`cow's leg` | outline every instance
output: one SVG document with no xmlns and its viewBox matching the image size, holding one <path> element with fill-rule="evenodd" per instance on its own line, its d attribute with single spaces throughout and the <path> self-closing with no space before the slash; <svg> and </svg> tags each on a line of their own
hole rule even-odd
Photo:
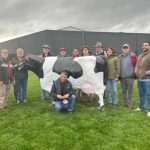
<svg viewBox="0 0 150 150">
<path fill-rule="evenodd" d="M 97 94 L 99 98 L 98 102 L 99 104 L 99 105 L 98 109 L 102 110 L 104 105 L 103 94 L 105 93 L 100 93 L 98 94 Z"/>
</svg>

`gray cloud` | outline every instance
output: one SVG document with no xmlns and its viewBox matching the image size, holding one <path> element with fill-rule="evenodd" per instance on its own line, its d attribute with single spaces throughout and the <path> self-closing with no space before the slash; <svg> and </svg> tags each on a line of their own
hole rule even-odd
<svg viewBox="0 0 150 150">
<path fill-rule="evenodd" d="M 97 31 L 108 32 L 106 31 L 113 32 L 139 32 L 146 33 L 150 32 L 150 11 L 149 7 L 150 5 L 150 1 L 148 0 L 141 1 L 141 0 L 97 0 L 87 0 L 83 1 L 79 0 L 73 1 L 75 0 L 59 0 L 55 1 L 51 0 L 33 0 L 29 1 L 25 0 L 0 0 L 0 41 L 5 40 L 16 37 L 39 31 L 39 30 L 52 29 L 57 29 L 62 28 L 68 26 L 74 26 L 80 28 L 84 30 Z"/>
</svg>

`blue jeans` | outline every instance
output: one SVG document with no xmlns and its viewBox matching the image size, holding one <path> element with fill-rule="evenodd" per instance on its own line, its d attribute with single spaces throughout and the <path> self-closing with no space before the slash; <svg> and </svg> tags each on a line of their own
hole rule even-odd
<svg viewBox="0 0 150 150">
<path fill-rule="evenodd" d="M 115 80 L 107 80 L 107 86 L 108 100 L 111 105 L 112 103 L 112 92 L 113 90 L 114 100 L 114 104 L 118 104 L 118 96 L 117 85 L 117 81 Z"/>
<path fill-rule="evenodd" d="M 62 110 L 64 108 L 66 108 L 68 112 L 72 112 L 73 111 L 73 107 L 76 99 L 76 97 L 77 96 L 73 95 L 72 96 L 68 98 L 68 103 L 66 104 L 63 103 L 62 100 L 54 100 L 55 108 L 57 112 L 58 110 L 58 112 Z"/>
<path fill-rule="evenodd" d="M 52 97 L 50 95 L 50 93 L 43 89 L 41 89 L 41 98 L 43 101 L 46 97 L 47 92 L 48 94 L 48 98 Z"/>
<path fill-rule="evenodd" d="M 145 100 L 147 100 L 147 104 L 148 112 L 150 112 L 150 81 L 140 81 L 139 79 L 138 83 L 138 87 L 140 100 L 139 108 L 142 110 L 144 109 Z"/>
<path fill-rule="evenodd" d="M 26 95 L 27 87 L 27 83 L 28 79 L 26 78 L 24 79 L 15 79 L 16 89 L 16 95 L 17 101 L 21 101 L 26 100 Z"/>
</svg>

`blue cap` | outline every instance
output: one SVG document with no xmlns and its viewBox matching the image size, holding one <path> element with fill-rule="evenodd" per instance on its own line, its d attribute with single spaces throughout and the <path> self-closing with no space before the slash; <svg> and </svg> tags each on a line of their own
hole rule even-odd
<svg viewBox="0 0 150 150">
<path fill-rule="evenodd" d="M 48 44 L 45 44 L 41 47 L 44 48 L 50 49 L 50 46 Z"/>
</svg>

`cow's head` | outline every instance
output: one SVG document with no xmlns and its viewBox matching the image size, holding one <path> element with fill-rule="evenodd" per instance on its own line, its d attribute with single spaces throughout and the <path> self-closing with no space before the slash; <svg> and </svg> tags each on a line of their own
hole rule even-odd
<svg viewBox="0 0 150 150">
<path fill-rule="evenodd" d="M 36 55 L 27 54 L 27 56 L 25 58 L 25 64 L 24 64 L 27 69 L 28 69 L 36 74 L 39 78 L 43 78 L 44 74 L 43 76 L 43 68 L 42 67 L 45 59 L 42 57 L 40 57 Z"/>
</svg>

